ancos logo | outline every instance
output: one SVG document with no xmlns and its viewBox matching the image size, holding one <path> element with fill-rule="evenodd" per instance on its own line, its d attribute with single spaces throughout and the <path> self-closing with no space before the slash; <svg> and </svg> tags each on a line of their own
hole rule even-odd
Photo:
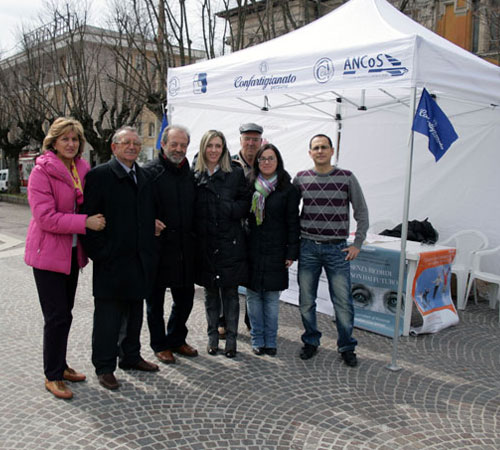
<svg viewBox="0 0 500 450">
<path fill-rule="evenodd" d="M 381 53 L 374 56 L 364 55 L 362 56 L 345 59 L 343 75 L 353 75 L 357 73 L 378 73 L 385 72 L 393 76 L 401 76 L 408 72 L 407 68 L 402 66 L 401 61 L 385 53 Z"/>
</svg>

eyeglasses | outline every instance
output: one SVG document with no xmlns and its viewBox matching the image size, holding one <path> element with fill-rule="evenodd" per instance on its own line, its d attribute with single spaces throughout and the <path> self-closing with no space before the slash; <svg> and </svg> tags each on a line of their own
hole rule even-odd
<svg viewBox="0 0 500 450">
<path fill-rule="evenodd" d="M 256 143 L 260 141 L 261 141 L 262 138 L 258 137 L 255 137 L 243 136 L 243 140 L 246 142 L 252 142 Z"/>
<path fill-rule="evenodd" d="M 258 162 L 260 163 L 264 163 L 268 162 L 271 163 L 275 161 L 277 159 L 273 156 L 269 156 L 271 157 L 262 157 L 258 158 Z"/>
<path fill-rule="evenodd" d="M 127 146 L 132 145 L 135 147 L 141 147 L 142 143 L 140 141 L 136 141 L 124 140 L 126 141 L 121 141 L 117 142 L 117 144 Z"/>
<path fill-rule="evenodd" d="M 315 146 L 310 149 L 313 152 L 317 152 L 321 150 L 326 151 L 331 149 L 331 147 L 326 145 L 317 145 L 319 146 Z"/>
</svg>

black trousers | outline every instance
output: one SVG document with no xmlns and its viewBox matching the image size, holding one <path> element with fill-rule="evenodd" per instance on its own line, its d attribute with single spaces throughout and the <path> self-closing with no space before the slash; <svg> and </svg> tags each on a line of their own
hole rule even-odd
<svg viewBox="0 0 500 450">
<path fill-rule="evenodd" d="M 208 345 L 211 347 L 218 347 L 219 336 L 218 329 L 221 307 L 225 318 L 226 326 L 226 338 L 225 351 L 236 350 L 237 344 L 236 342 L 237 336 L 239 316 L 239 299 L 237 287 L 226 287 L 222 288 L 204 288 L 205 298 L 205 306 L 207 322 Z"/>
<path fill-rule="evenodd" d="M 33 268 L 34 277 L 44 320 L 43 347 L 43 360 L 45 377 L 50 381 L 62 380 L 64 370 L 68 367 L 66 360 L 68 338 L 72 320 L 72 312 L 78 279 L 78 268 L 76 246 L 72 253 L 71 271 L 69 275 L 61 273 Z"/>
<path fill-rule="evenodd" d="M 118 357 L 124 365 L 134 365 L 141 361 L 140 350 L 140 335 L 143 317 L 143 299 L 137 300 L 112 299 L 104 298 L 95 298 L 94 302 L 95 306 L 93 321 L 92 346 L 92 362 L 96 370 L 97 375 L 112 373 L 116 370 L 116 363 Z"/>
<path fill-rule="evenodd" d="M 164 308 L 165 286 L 159 284 L 154 287 L 151 297 L 146 299 L 147 307 L 147 318 L 150 335 L 150 345 L 154 352 L 160 352 L 164 350 L 178 347 L 186 343 L 186 339 L 188 332 L 186 324 L 193 307 L 194 291 L 194 285 L 183 287 L 174 287 L 170 288 L 173 301 L 171 312 L 167 325 L 167 329 L 165 333 Z"/>
</svg>

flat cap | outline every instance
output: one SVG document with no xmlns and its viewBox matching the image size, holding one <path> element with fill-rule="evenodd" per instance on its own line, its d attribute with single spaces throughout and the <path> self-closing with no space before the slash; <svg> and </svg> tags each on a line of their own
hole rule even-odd
<svg viewBox="0 0 500 450">
<path fill-rule="evenodd" d="M 256 132 L 260 134 L 264 133 L 263 132 L 263 128 L 260 126 L 254 123 L 246 123 L 241 125 L 239 129 L 240 133 L 240 134 L 248 132 Z"/>
</svg>

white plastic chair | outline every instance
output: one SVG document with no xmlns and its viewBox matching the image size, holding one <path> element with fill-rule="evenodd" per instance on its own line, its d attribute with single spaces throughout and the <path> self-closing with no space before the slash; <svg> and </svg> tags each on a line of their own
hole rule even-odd
<svg viewBox="0 0 500 450">
<path fill-rule="evenodd" d="M 488 257 L 496 253 L 500 253 L 500 246 L 496 247 L 496 248 L 479 251 L 474 254 L 472 262 L 472 269 L 470 274 L 470 278 L 467 290 L 464 307 L 467 301 L 468 296 L 473 285 L 474 285 L 474 297 L 477 304 L 477 288 L 474 282 L 478 279 L 496 285 L 496 295 L 490 298 L 490 307 L 494 308 L 496 302 L 500 302 L 500 275 L 482 271 L 481 268 L 481 263 L 483 258 Z M 500 305 L 499 307 L 499 322 L 500 320 Z"/>
<path fill-rule="evenodd" d="M 369 233 L 377 234 L 386 229 L 391 229 L 398 225 L 391 220 L 387 219 L 383 219 L 375 222 L 371 224 L 368 230 Z"/>
<path fill-rule="evenodd" d="M 488 238 L 481 232 L 477 230 L 464 230 L 456 233 L 446 240 L 438 244 L 445 246 L 451 246 L 456 248 L 456 255 L 450 271 L 456 275 L 457 283 L 457 308 L 461 310 L 465 309 L 466 299 L 466 294 L 469 275 L 472 270 L 472 259 L 475 252 L 485 249 L 488 245 Z"/>
</svg>

